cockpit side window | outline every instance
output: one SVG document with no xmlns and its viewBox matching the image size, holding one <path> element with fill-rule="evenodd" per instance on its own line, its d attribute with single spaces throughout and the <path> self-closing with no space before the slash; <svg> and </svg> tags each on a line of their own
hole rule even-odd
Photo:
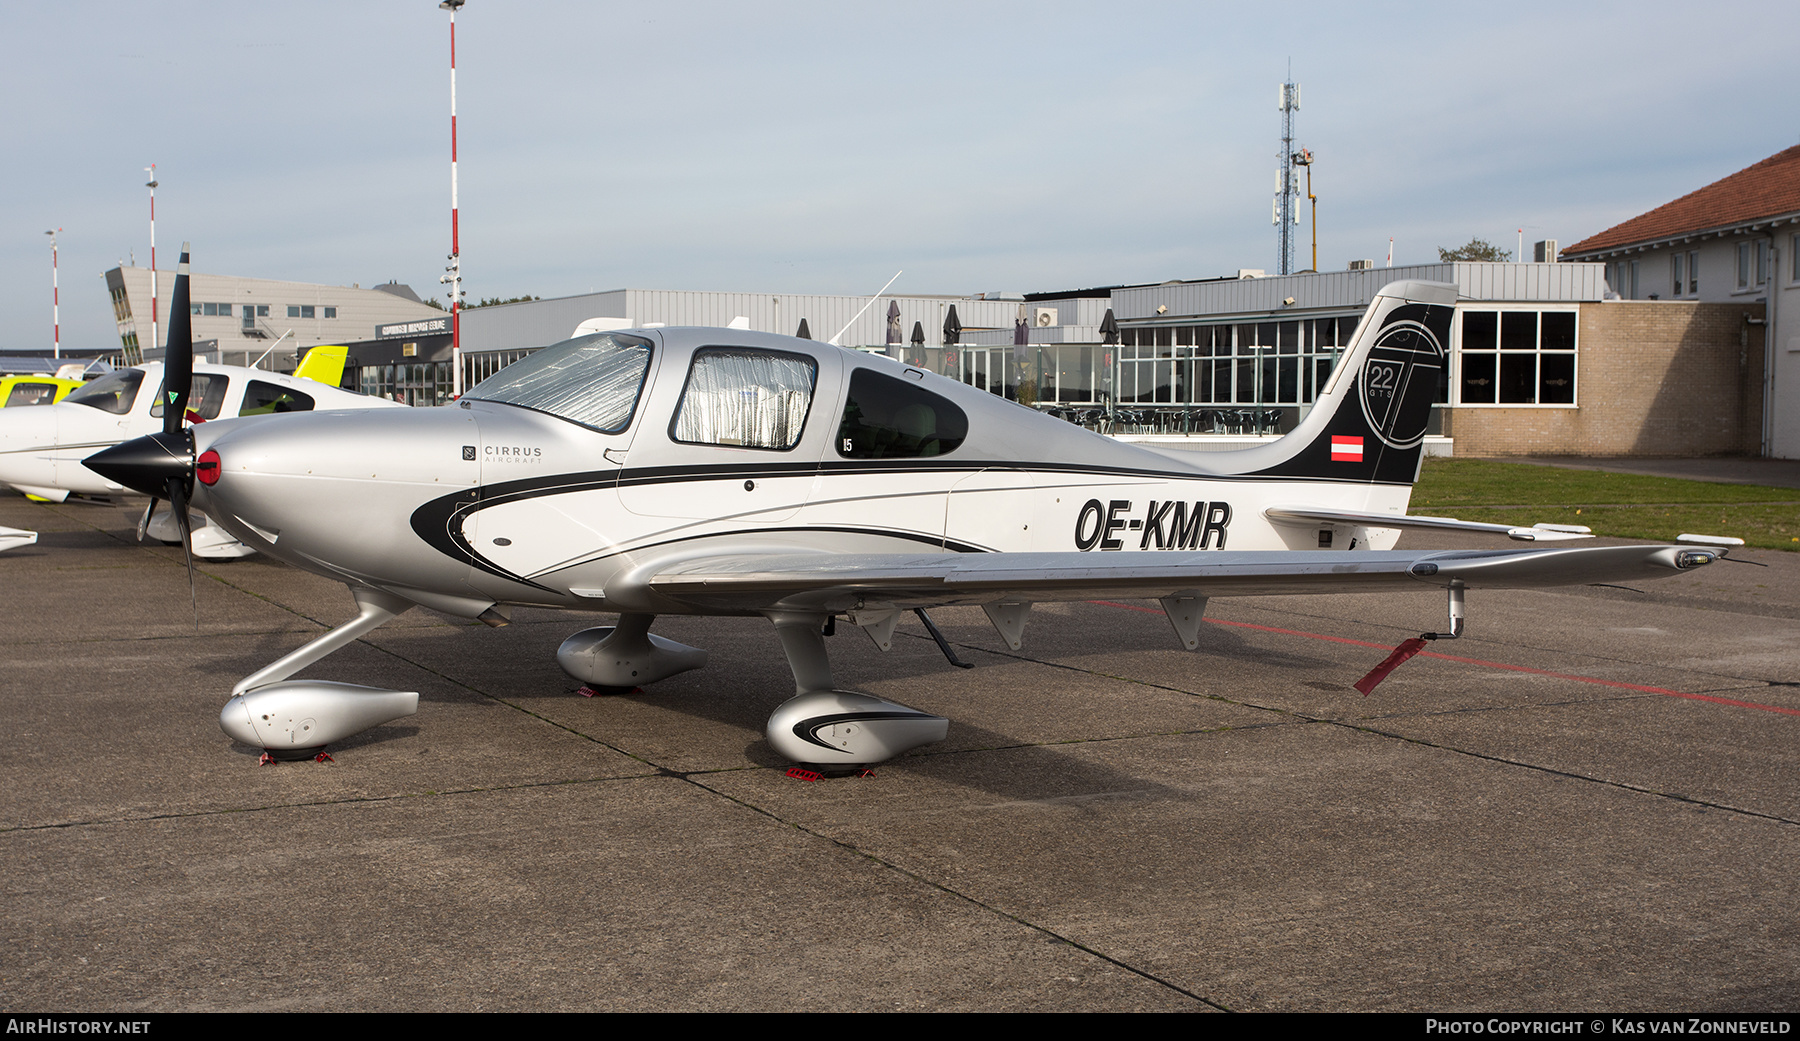
<svg viewBox="0 0 1800 1041">
<path fill-rule="evenodd" d="M 816 385 L 817 363 L 804 355 L 744 348 L 708 347 L 697 350 L 669 434 L 677 442 L 788 451 L 800 441 Z"/>
<path fill-rule="evenodd" d="M 630 425 L 645 382 L 653 347 L 649 340 L 620 333 L 602 333 L 569 340 L 537 351 L 499 371 L 467 392 L 465 398 L 510 404 L 549 414 L 606 433 L 620 433 Z"/>
<path fill-rule="evenodd" d="M 119 370 L 90 382 L 62 399 L 69 403 L 86 405 L 115 415 L 126 415 L 130 413 L 144 376 L 143 369 L 133 369 Z"/>
<path fill-rule="evenodd" d="M 954 403 L 913 383 L 884 375 L 866 367 L 854 371 L 837 438 L 838 455 L 852 459 L 917 458 L 944 455 L 955 450 L 967 437 L 967 415 Z"/>
<path fill-rule="evenodd" d="M 198 373 L 194 375 L 186 408 L 205 422 L 219 417 L 229 382 L 229 377 L 215 374 Z M 152 406 L 151 413 L 152 417 L 162 417 L 166 390 L 159 394 L 159 399 Z"/>
<path fill-rule="evenodd" d="M 314 400 L 304 393 L 260 380 L 250 380 L 239 412 L 240 416 L 309 411 L 314 408 Z"/>
</svg>

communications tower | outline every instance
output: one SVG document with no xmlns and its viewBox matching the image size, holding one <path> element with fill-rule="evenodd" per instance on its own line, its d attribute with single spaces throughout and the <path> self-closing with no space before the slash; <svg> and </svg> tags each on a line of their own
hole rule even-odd
<svg viewBox="0 0 1800 1041">
<path fill-rule="evenodd" d="M 1277 226 L 1279 235 L 1279 275 L 1291 274 L 1293 269 L 1294 235 L 1293 230 L 1298 222 L 1297 199 L 1300 194 L 1294 160 L 1294 114 L 1300 108 L 1300 87 L 1290 79 L 1280 86 L 1278 102 L 1282 117 L 1282 146 L 1279 153 L 1278 188 L 1273 204 L 1273 223 Z"/>
</svg>

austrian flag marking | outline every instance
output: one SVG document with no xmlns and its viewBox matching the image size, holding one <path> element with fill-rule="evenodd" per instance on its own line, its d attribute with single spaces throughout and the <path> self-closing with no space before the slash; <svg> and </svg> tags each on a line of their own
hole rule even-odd
<svg viewBox="0 0 1800 1041">
<path fill-rule="evenodd" d="M 1352 437 L 1346 436 L 1332 436 L 1331 441 L 1331 460 L 1335 462 L 1363 462 L 1363 438 L 1359 436 Z"/>
</svg>

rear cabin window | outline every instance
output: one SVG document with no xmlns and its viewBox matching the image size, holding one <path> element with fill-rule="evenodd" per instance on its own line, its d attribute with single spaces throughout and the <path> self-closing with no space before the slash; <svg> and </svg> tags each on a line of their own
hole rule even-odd
<svg viewBox="0 0 1800 1041">
<path fill-rule="evenodd" d="M 314 409 L 314 401 L 310 396 L 295 390 L 258 380 L 250 380 L 238 415 L 243 416 L 308 411 Z"/>
<path fill-rule="evenodd" d="M 186 409 L 195 414 L 204 422 L 219 418 L 229 381 L 227 376 L 203 373 L 194 375 Z M 158 388 L 162 392 L 151 410 L 152 417 L 161 417 L 167 395 L 166 388 Z"/>
<path fill-rule="evenodd" d="M 837 438 L 838 455 L 849 459 L 919 458 L 943 455 L 955 450 L 967 436 L 967 415 L 952 402 L 915 384 L 864 368 L 854 371 Z"/>
<path fill-rule="evenodd" d="M 14 385 L 5 402 L 3 407 L 27 406 L 53 403 L 57 385 L 45 383 L 31 383 L 21 382 Z"/>
<path fill-rule="evenodd" d="M 813 396 L 817 372 L 815 360 L 803 355 L 737 348 L 706 347 L 696 351 L 671 430 L 671 438 L 677 442 L 787 451 L 799 443 Z"/>
</svg>

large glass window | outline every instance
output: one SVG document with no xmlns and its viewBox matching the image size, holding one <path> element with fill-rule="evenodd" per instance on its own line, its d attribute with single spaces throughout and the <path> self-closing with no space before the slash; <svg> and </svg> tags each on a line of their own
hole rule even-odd
<svg viewBox="0 0 1800 1041">
<path fill-rule="evenodd" d="M 629 426 L 644 385 L 652 351 L 650 340 L 618 333 L 603 333 L 573 339 L 535 352 L 468 390 L 466 398 L 509 404 L 542 412 L 604 432 L 617 433 Z"/>
<path fill-rule="evenodd" d="M 1149 403 L 1293 406 L 1310 404 L 1325 386 L 1357 322 L 1353 316 L 1314 319 L 1124 330 L 1121 336 L 1118 401 Z"/>
<path fill-rule="evenodd" d="M 789 451 L 800 440 L 816 384 L 817 362 L 805 355 L 737 348 L 706 347 L 696 351 L 671 430 L 673 440 L 688 443 Z"/>
<path fill-rule="evenodd" d="M 1460 311 L 1459 405 L 1574 404 L 1575 398 L 1577 316 L 1575 311 L 1493 310 L 1468 310 Z"/>
<path fill-rule="evenodd" d="M 1100 392 L 1106 381 L 1106 363 L 1115 348 L 1082 344 L 1051 344 L 1033 346 L 1033 358 L 1041 377 L 1036 399 L 1041 403 L 1092 403 L 1100 400 Z"/>
<path fill-rule="evenodd" d="M 837 436 L 838 455 L 852 459 L 914 458 L 939 456 L 954 451 L 967 436 L 967 416 L 957 405 L 909 380 L 893 378 L 863 367 L 854 371 Z"/>
<path fill-rule="evenodd" d="M 433 406 L 446 404 L 453 399 L 453 367 L 449 361 L 434 362 L 359 366 L 352 377 L 353 383 L 365 395 L 382 398 L 414 406 Z M 465 386 L 473 386 L 481 382 L 480 378 L 465 378 Z M 483 375 L 497 371 L 503 366 L 495 365 Z M 518 352 L 523 355 L 531 352 Z"/>
</svg>

